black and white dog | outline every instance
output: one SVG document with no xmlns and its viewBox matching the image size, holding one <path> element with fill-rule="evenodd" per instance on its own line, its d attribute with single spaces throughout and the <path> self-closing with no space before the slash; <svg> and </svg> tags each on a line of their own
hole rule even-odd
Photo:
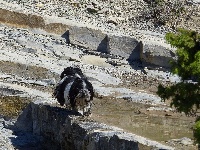
<svg viewBox="0 0 200 150">
<path fill-rule="evenodd" d="M 84 115 L 90 114 L 91 106 L 94 94 L 93 87 L 92 85 L 87 79 L 79 68 L 68 67 L 64 69 L 60 76 L 60 81 L 57 85 L 55 89 L 53 94 L 54 96 L 63 107 L 64 103 L 66 107 L 69 107 L 76 111 L 82 110 Z"/>
</svg>

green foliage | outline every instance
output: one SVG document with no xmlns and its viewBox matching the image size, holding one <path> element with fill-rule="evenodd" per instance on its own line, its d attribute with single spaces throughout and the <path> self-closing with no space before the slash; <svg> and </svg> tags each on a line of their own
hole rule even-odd
<svg viewBox="0 0 200 150">
<path fill-rule="evenodd" d="M 166 35 L 166 39 L 172 46 L 177 48 L 177 52 L 178 60 L 174 62 L 172 62 L 172 72 L 179 75 L 181 78 L 182 76 L 182 80 L 187 80 L 194 77 L 198 79 L 199 81 L 200 77 L 200 36 L 197 32 L 183 29 L 178 29 L 178 33 L 177 34 L 171 33 L 167 33 Z"/>
<path fill-rule="evenodd" d="M 176 61 L 171 62 L 172 64 L 172 72 L 179 75 L 180 76 L 182 80 L 180 83 L 173 85 L 169 87 L 164 87 L 163 85 L 159 85 L 158 88 L 157 94 L 164 100 L 171 99 L 172 100 L 171 105 L 178 109 L 177 110 L 181 112 L 182 111 L 186 113 L 187 114 L 191 114 L 195 113 L 198 108 L 199 110 L 200 104 L 200 51 L 200 37 L 198 33 L 197 32 L 183 29 L 178 29 L 178 33 L 167 33 L 166 35 L 166 39 L 168 43 L 170 43 L 173 47 L 178 48 L 176 52 L 178 57 Z M 188 83 L 184 81 L 190 79 L 194 79 L 198 82 L 194 83 Z"/>
<path fill-rule="evenodd" d="M 173 106 L 180 112 L 184 112 L 188 115 L 192 115 L 196 113 L 197 109 L 199 109 L 200 105 L 200 91 L 199 84 L 187 83 L 181 82 L 179 83 L 178 83 L 169 87 L 165 87 L 161 85 L 159 85 L 157 93 L 164 101 L 170 98 L 171 98 L 171 106 Z"/>
<path fill-rule="evenodd" d="M 195 124 L 193 129 L 194 133 L 194 135 L 196 143 L 200 143 L 200 120 L 197 120 Z"/>
<path fill-rule="evenodd" d="M 178 83 L 168 87 L 161 85 L 158 86 L 158 90 L 157 93 L 164 101 L 170 99 L 171 101 L 171 106 L 173 106 L 180 112 L 184 112 L 189 115 L 197 114 L 196 113 L 197 111 L 200 107 L 200 36 L 197 32 L 183 29 L 178 29 L 178 33 L 168 33 L 166 34 L 166 38 L 167 42 L 177 49 L 176 54 L 177 52 L 177 60 L 172 62 L 172 72 L 179 75 L 180 76 L 182 80 Z M 197 120 L 195 125 L 194 128 L 194 135 L 196 142 L 200 144 L 200 120 Z M 188 82 L 186 81 L 190 79 L 194 80 L 192 81 L 194 82 Z"/>
</svg>

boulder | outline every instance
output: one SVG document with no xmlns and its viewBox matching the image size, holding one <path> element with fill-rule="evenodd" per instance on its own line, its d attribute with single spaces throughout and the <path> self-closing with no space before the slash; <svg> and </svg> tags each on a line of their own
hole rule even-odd
<svg viewBox="0 0 200 150">
<path fill-rule="evenodd" d="M 143 66 L 152 66 L 150 67 L 154 66 L 166 68 L 170 68 L 171 67 L 170 62 L 170 61 L 175 59 L 175 52 L 172 51 L 174 50 L 158 45 L 156 45 L 144 44 L 140 54 L 141 60 L 143 64 Z"/>
<path fill-rule="evenodd" d="M 109 36 L 109 50 L 110 54 L 118 55 L 123 57 L 129 60 L 139 60 L 140 58 L 140 51 L 141 47 L 140 46 L 140 42 L 139 42 L 135 39 L 131 37 L 125 36 L 120 36 L 113 35 Z"/>
<path fill-rule="evenodd" d="M 99 30 L 91 29 L 92 28 L 82 27 L 73 26 L 69 28 L 69 39 L 71 44 L 78 45 L 82 47 L 86 48 L 90 50 L 94 50 L 96 51 L 103 52 L 107 53 L 108 51 L 108 39 L 107 35 L 103 33 Z"/>
</svg>

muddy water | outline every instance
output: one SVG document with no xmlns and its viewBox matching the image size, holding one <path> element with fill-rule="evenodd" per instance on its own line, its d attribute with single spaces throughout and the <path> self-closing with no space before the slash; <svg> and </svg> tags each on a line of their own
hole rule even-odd
<svg viewBox="0 0 200 150">
<path fill-rule="evenodd" d="M 125 131 L 134 133 L 148 138 L 153 140 L 160 141 L 166 141 L 172 139 L 176 139 L 184 137 L 193 138 L 192 132 L 192 128 L 195 118 L 187 117 L 183 114 L 170 112 L 158 111 L 154 111 L 154 112 L 145 110 L 151 105 L 144 105 L 130 102 L 120 99 L 120 100 L 108 98 L 109 99 L 95 99 L 94 102 L 95 104 L 93 108 L 93 113 L 92 118 L 97 121 L 116 126 L 124 129 Z"/>
</svg>

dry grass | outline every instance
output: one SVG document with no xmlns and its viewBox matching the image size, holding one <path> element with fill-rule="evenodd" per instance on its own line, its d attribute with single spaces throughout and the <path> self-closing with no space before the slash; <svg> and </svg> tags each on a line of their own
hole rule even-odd
<svg viewBox="0 0 200 150">
<path fill-rule="evenodd" d="M 92 108 L 92 114 L 91 118 L 96 121 L 102 123 L 119 127 L 126 131 L 158 141 L 166 141 L 171 139 L 175 139 L 179 138 L 186 137 L 192 138 L 192 132 L 191 128 L 196 117 L 188 117 L 180 113 L 173 112 L 171 111 L 167 112 L 163 110 L 164 111 L 149 111 L 146 109 L 153 106 L 148 104 L 143 104 L 131 102 L 127 100 L 119 99 L 108 97 L 107 98 L 103 97 L 102 99 L 95 98 L 93 102 L 94 104 Z"/>
<path fill-rule="evenodd" d="M 18 116 L 19 116 L 20 112 L 22 112 L 23 109 L 29 104 L 30 100 L 26 98 L 24 98 L 17 96 L 0 96 L 0 114 L 7 117 L 14 118 Z"/>
<path fill-rule="evenodd" d="M 42 67 L 36 66 L 32 66 L 19 63 L 15 63 L 8 61 L 0 61 L 0 67 L 1 65 L 0 72 L 3 72 L 7 74 L 18 75 L 16 76 L 27 78 L 40 79 L 56 77 L 56 78 L 59 77 L 58 75 L 51 72 L 47 69 Z"/>
</svg>

